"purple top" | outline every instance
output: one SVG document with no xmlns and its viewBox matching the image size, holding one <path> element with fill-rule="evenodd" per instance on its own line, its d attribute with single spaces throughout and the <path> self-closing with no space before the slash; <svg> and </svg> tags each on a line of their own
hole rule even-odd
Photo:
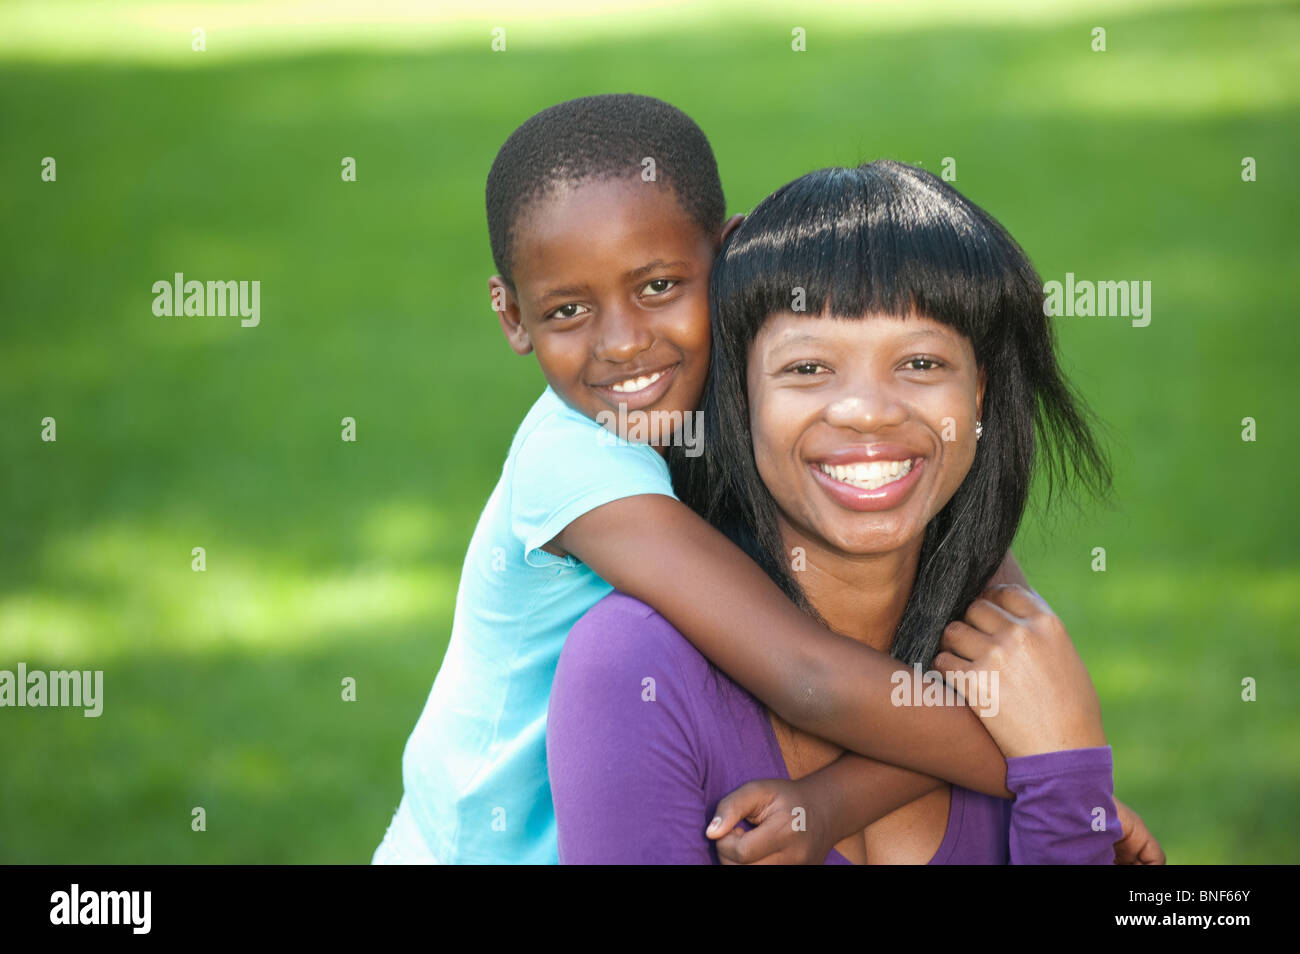
<svg viewBox="0 0 1300 954">
<path fill-rule="evenodd" d="M 789 777 L 765 706 L 716 669 L 676 630 L 648 605 L 616 591 L 592 608 L 573 628 L 562 651 L 552 689 L 546 733 L 548 765 L 557 820 L 560 863 L 718 863 L 714 844 L 703 832 L 721 798 L 750 780 Z M 1007 786 L 1017 796 L 1014 802 L 952 786 L 948 828 L 931 864 L 1111 864 L 1121 831 L 1113 798 L 1111 749 L 1107 746 L 1008 759 Z M 825 863 L 850 864 L 839 852 L 832 850 Z"/>
</svg>

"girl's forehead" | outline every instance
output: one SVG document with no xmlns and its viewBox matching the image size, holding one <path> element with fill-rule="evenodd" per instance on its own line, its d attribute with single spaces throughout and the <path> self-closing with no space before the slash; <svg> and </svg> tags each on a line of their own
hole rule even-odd
<svg viewBox="0 0 1300 954">
<path fill-rule="evenodd" d="M 512 239 L 516 277 L 568 275 L 571 279 L 576 271 L 603 276 L 631 261 L 639 265 L 657 259 L 695 258 L 711 245 L 697 223 L 685 212 L 671 190 L 664 190 L 654 184 L 639 185 L 621 180 L 594 180 L 584 186 L 567 187 L 534 202 L 520 215 Z"/>
<path fill-rule="evenodd" d="M 645 219 L 648 215 L 658 220 L 679 222 L 684 226 L 694 224 L 671 187 L 665 181 L 645 182 L 630 177 L 600 178 L 593 177 L 570 182 L 555 182 L 546 187 L 520 209 L 516 217 L 514 230 L 517 241 L 522 237 L 538 241 L 546 241 L 573 223 L 585 220 L 606 220 L 612 217 Z"/>
</svg>

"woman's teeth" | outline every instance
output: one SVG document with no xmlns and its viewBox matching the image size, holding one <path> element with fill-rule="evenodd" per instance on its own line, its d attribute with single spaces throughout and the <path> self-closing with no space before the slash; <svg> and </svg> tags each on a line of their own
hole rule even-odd
<svg viewBox="0 0 1300 954">
<path fill-rule="evenodd" d="M 899 479 L 909 473 L 913 465 L 913 460 L 877 461 L 844 465 L 835 465 L 819 464 L 820 469 L 835 480 L 850 484 L 863 490 L 873 490 Z"/>
<path fill-rule="evenodd" d="M 650 375 L 628 380 L 611 385 L 611 390 L 621 393 L 633 393 L 641 391 L 653 384 L 663 376 L 664 372 L 660 371 Z"/>
</svg>

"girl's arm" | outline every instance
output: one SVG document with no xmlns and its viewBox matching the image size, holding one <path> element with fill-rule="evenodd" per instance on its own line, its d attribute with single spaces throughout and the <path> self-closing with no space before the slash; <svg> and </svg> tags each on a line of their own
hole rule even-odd
<svg viewBox="0 0 1300 954">
<path fill-rule="evenodd" d="M 717 666 L 792 725 L 876 760 L 938 777 L 979 792 L 1007 798 L 1005 759 L 975 713 L 966 706 L 902 707 L 891 703 L 892 675 L 904 667 L 886 655 L 826 629 L 801 612 L 745 553 L 681 502 L 663 495 L 644 494 L 612 501 L 571 521 L 552 542 L 588 565 L 612 586 L 653 606 Z"/>
<path fill-rule="evenodd" d="M 1007 784 L 1017 796 L 1011 807 L 1009 843 L 1012 864 L 1107 864 L 1115 862 L 1115 844 L 1123 835 L 1113 795 L 1112 752 L 1107 744 L 1096 689 L 1062 622 L 1036 593 L 1017 585 L 994 585 L 967 610 L 964 621 L 951 623 L 946 629 L 934 666 L 944 672 L 975 670 L 996 678 L 999 704 L 979 713 L 1008 759 Z"/>
<path fill-rule="evenodd" d="M 722 864 L 781 863 L 820 863 L 834 845 L 904 805 L 933 791 L 941 784 L 938 779 L 893 766 L 884 765 L 848 751 L 831 764 L 796 781 L 784 779 L 764 779 L 750 782 L 723 798 L 716 809 L 717 823 L 708 830 L 709 837 L 718 839 L 717 850 Z M 1143 838 L 1126 839 L 1129 829 L 1142 821 L 1116 799 L 1125 832 L 1125 863 L 1164 863 L 1160 845 L 1143 828 Z M 1017 584 L 1029 586 L 1014 556 L 1008 552 L 989 584 Z M 805 807 L 807 823 L 803 830 L 793 829 L 788 820 L 794 807 Z M 746 832 L 737 826 L 743 820 L 755 826 Z"/>
<path fill-rule="evenodd" d="M 890 813 L 940 787 L 940 780 L 846 752 L 831 764 L 797 780 L 771 778 L 749 782 L 721 799 L 706 834 L 717 841 L 717 853 L 722 864 L 822 864 L 834 845 Z M 737 827 L 742 820 L 755 826 L 747 832 Z M 797 817 L 803 824 L 796 826 L 791 820 Z"/>
</svg>

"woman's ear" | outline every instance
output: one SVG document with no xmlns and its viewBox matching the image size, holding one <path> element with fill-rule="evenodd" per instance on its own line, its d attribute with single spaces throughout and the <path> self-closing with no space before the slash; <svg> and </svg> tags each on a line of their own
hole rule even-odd
<svg viewBox="0 0 1300 954">
<path fill-rule="evenodd" d="M 984 368 L 980 367 L 978 374 L 977 387 L 977 420 L 982 420 L 983 414 L 982 410 L 986 379 L 986 373 Z"/>
<path fill-rule="evenodd" d="M 492 306 L 498 317 L 500 326 L 512 349 L 519 355 L 526 355 L 533 350 L 527 331 L 523 325 L 516 295 L 501 275 L 493 275 L 489 280 L 489 284 Z"/>
</svg>

